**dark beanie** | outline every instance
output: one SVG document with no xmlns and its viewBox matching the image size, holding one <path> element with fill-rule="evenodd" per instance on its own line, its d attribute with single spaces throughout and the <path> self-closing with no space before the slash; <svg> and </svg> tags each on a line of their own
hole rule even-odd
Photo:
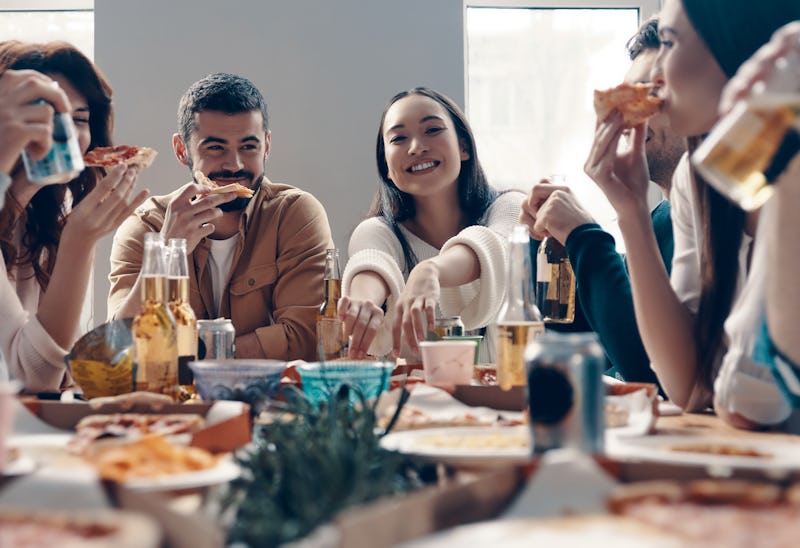
<svg viewBox="0 0 800 548">
<path fill-rule="evenodd" d="M 706 45 L 724 72 L 729 78 L 733 76 L 740 65 L 750 57 L 759 47 L 767 42 L 775 31 L 786 23 L 800 19 L 800 0 L 682 0 L 685 11 L 694 28 Z"/>
</svg>

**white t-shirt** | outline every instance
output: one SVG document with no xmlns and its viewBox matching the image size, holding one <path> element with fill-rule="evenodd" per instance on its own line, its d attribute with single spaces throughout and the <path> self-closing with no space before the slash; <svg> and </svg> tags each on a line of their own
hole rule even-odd
<svg viewBox="0 0 800 548">
<path fill-rule="evenodd" d="M 210 245 L 210 254 L 208 262 L 208 266 L 211 275 L 214 306 L 213 313 L 214 317 L 218 316 L 220 306 L 224 289 L 231 270 L 233 258 L 240 236 L 238 233 L 231 237 L 223 240 L 209 239 Z"/>
</svg>

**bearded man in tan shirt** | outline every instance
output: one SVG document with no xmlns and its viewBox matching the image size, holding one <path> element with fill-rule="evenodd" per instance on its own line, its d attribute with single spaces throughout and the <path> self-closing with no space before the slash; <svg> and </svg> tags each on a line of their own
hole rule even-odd
<svg viewBox="0 0 800 548">
<path fill-rule="evenodd" d="M 262 95 L 249 79 L 217 72 L 192 85 L 181 98 L 178 111 L 179 132 L 172 136 L 175 157 L 193 173 L 197 170 L 221 186 L 237 182 L 255 191 L 253 198 L 238 198 L 234 192 L 207 194 L 208 188 L 193 181 L 164 196 L 151 197 L 127 219 L 115 234 L 111 257 L 109 313 L 112 318 L 132 317 L 140 310 L 140 274 L 144 234 L 150 231 L 160 232 L 164 239 L 185 237 L 189 254 L 190 302 L 198 318 L 230 317 L 236 330 L 236 352 L 237 358 L 314 359 L 316 351 L 315 318 L 322 299 L 325 250 L 333 246 L 328 220 L 323 206 L 311 194 L 290 186 L 270 182 L 263 171 L 271 147 L 267 108 Z"/>
</svg>

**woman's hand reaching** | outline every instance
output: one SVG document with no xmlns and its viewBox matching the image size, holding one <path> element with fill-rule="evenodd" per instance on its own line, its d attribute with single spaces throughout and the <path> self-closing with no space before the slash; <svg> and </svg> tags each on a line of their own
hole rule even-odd
<svg viewBox="0 0 800 548">
<path fill-rule="evenodd" d="M 419 354 L 418 341 L 425 340 L 428 329 L 432 329 L 435 323 L 436 307 L 440 299 L 440 273 L 439 268 L 431 259 L 419 263 L 411 272 L 406 282 L 405 288 L 395 304 L 395 321 L 393 327 L 393 348 L 395 355 L 399 355 L 403 336 L 412 353 Z"/>
</svg>

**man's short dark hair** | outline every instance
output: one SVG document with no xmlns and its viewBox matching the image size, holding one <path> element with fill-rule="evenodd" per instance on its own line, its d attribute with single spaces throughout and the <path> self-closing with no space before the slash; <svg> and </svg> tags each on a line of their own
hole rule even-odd
<svg viewBox="0 0 800 548">
<path fill-rule="evenodd" d="M 661 44 L 658 32 L 658 20 L 657 16 L 652 16 L 642 24 L 635 35 L 630 38 L 626 44 L 626 48 L 628 52 L 631 62 L 645 50 L 652 49 L 659 49 Z"/>
<path fill-rule="evenodd" d="M 192 85 L 180 99 L 178 110 L 178 129 L 183 141 L 188 144 L 190 135 L 195 128 L 195 113 L 206 111 L 217 111 L 229 114 L 236 114 L 244 112 L 261 111 L 263 118 L 263 126 L 266 134 L 268 127 L 268 115 L 267 106 L 262 94 L 250 80 L 236 75 L 225 73 L 214 73 L 203 78 Z"/>
</svg>

